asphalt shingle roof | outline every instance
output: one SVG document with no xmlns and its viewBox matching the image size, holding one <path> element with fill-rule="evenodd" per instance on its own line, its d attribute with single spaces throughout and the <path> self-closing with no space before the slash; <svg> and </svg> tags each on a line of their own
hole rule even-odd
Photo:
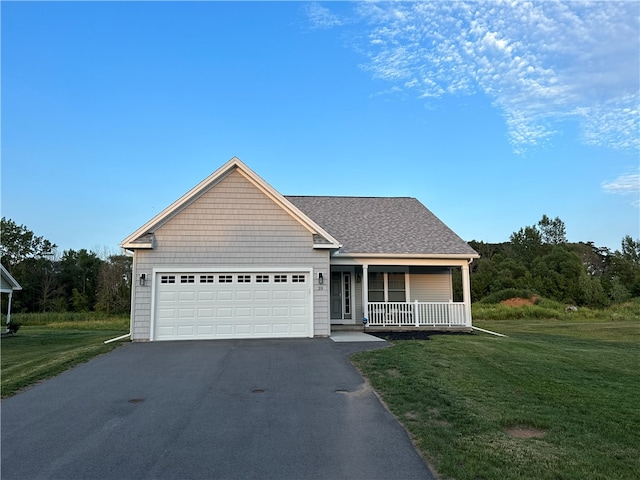
<svg viewBox="0 0 640 480">
<path fill-rule="evenodd" d="M 289 201 L 339 241 L 343 245 L 342 251 L 346 253 L 393 254 L 476 255 L 475 251 L 464 241 L 415 198 L 401 197 L 342 197 L 320 196 L 285 196 Z"/>
</svg>

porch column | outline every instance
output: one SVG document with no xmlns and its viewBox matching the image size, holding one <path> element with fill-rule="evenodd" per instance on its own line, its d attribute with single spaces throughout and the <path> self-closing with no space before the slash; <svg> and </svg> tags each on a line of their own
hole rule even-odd
<svg viewBox="0 0 640 480">
<path fill-rule="evenodd" d="M 368 318 L 368 265 L 363 263 L 362 269 L 363 267 L 362 282 L 362 297 L 363 313 L 363 317 Z"/>
<path fill-rule="evenodd" d="M 465 264 L 461 266 L 462 278 L 463 296 L 463 300 L 465 312 L 465 322 L 466 326 L 470 327 L 472 325 L 471 310 L 470 278 L 469 267 L 469 263 L 465 263 Z"/>
<path fill-rule="evenodd" d="M 12 300 L 12 290 L 11 290 L 8 295 L 8 303 L 6 321 L 7 327 L 10 323 L 11 306 Z"/>
</svg>

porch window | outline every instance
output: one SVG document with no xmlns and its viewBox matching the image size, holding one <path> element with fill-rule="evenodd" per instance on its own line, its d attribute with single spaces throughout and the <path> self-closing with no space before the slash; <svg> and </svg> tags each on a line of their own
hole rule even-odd
<svg viewBox="0 0 640 480">
<path fill-rule="evenodd" d="M 388 285 L 388 302 L 406 302 L 405 283 L 405 273 L 387 273 Z"/>
<path fill-rule="evenodd" d="M 368 298 L 370 302 L 406 302 L 406 292 L 405 273 L 401 272 L 369 272 L 368 279 Z"/>
<path fill-rule="evenodd" d="M 385 302 L 385 274 L 380 272 L 370 272 L 368 277 L 368 281 L 369 301 L 374 302 Z"/>
</svg>

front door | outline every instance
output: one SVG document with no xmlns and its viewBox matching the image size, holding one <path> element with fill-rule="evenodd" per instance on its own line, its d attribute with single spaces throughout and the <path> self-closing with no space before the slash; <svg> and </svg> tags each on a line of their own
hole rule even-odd
<svg viewBox="0 0 640 480">
<path fill-rule="evenodd" d="M 333 271 L 331 274 L 330 292 L 331 320 L 337 323 L 344 323 L 345 320 L 348 324 L 352 319 L 352 297 L 351 272 L 337 271 Z"/>
</svg>

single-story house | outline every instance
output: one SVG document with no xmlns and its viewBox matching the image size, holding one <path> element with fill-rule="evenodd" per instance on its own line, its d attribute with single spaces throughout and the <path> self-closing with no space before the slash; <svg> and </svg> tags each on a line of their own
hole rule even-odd
<svg viewBox="0 0 640 480">
<path fill-rule="evenodd" d="M 0 293 L 4 294 L 8 294 L 7 309 L 6 314 L 6 318 L 7 332 L 9 323 L 10 325 L 11 312 L 11 308 L 13 292 L 23 289 L 19 284 L 6 269 L 3 265 L 0 264 L 0 274 L 1 280 L 0 289 Z"/>
<path fill-rule="evenodd" d="M 131 332 L 133 341 L 149 341 L 191 339 L 267 338 L 330 336 L 332 325 L 360 325 L 371 329 L 388 328 L 471 329 L 469 265 L 478 254 L 415 198 L 283 196 L 242 162 L 235 157 L 122 241 L 121 247 L 133 253 Z M 453 301 L 452 269 L 461 270 L 463 301 Z"/>
</svg>

